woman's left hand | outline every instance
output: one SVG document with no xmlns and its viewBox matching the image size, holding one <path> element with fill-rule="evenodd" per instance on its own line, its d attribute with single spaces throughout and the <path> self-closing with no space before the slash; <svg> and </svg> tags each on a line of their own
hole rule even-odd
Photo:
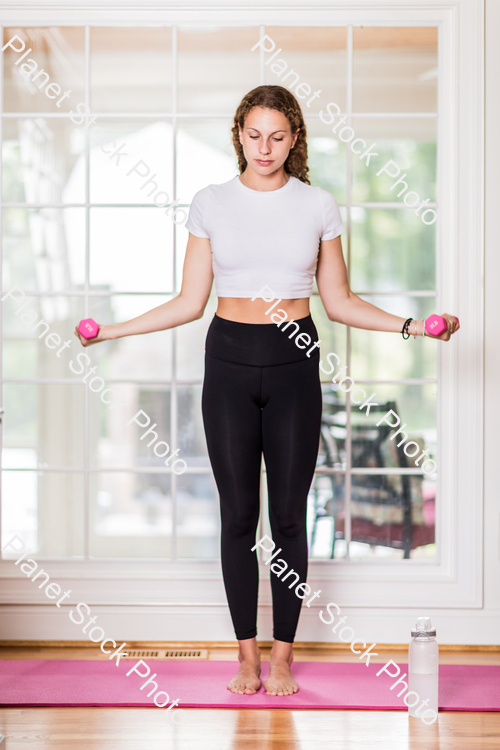
<svg viewBox="0 0 500 750">
<path fill-rule="evenodd" d="M 444 341 L 448 341 L 453 333 L 456 333 L 460 328 L 460 324 L 458 318 L 449 314 L 443 313 L 442 316 L 445 320 L 447 324 L 447 329 L 438 336 L 434 336 L 426 332 L 426 337 L 428 337 Z"/>
</svg>

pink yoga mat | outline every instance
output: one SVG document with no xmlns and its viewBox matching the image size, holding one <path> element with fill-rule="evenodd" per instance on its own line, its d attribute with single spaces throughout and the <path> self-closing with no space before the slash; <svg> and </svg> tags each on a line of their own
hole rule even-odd
<svg viewBox="0 0 500 750">
<path fill-rule="evenodd" d="M 406 709 L 402 696 L 398 699 L 397 692 L 402 685 L 391 691 L 390 686 L 396 681 L 384 673 L 375 677 L 382 665 L 374 664 L 295 662 L 291 670 L 300 687 L 299 693 L 287 697 L 267 696 L 262 689 L 254 695 L 245 696 L 233 694 L 225 688 L 227 683 L 234 675 L 237 667 L 236 662 L 220 661 L 196 661 L 190 662 L 145 660 L 158 687 L 169 694 L 171 700 L 179 699 L 179 707 L 225 708 L 229 707 L 327 709 Z M 128 678 L 126 674 L 137 662 L 123 659 L 117 667 L 114 661 L 62 660 L 0 660 L 0 706 L 61 706 L 154 707 L 153 695 L 148 699 L 147 692 L 153 684 L 141 691 L 139 687 L 147 681 L 133 672 Z M 482 711 L 500 711 L 500 666 L 442 665 L 439 674 L 439 707 L 443 710 Z M 268 674 L 269 662 L 263 662 L 263 680 Z M 400 664 L 402 676 L 408 667 Z"/>
</svg>

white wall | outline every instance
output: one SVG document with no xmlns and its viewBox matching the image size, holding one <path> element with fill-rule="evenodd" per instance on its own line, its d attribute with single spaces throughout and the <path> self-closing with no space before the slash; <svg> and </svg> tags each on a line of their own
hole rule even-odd
<svg viewBox="0 0 500 750">
<path fill-rule="evenodd" d="M 485 489 L 484 610 L 497 616 L 497 639 L 494 643 L 500 643 L 500 488 L 499 484 L 500 428 L 500 333 L 499 329 L 500 315 L 500 254 L 499 250 L 500 228 L 500 141 L 499 133 L 500 113 L 499 79 L 500 75 L 500 48 L 498 41 L 500 30 L 500 3 L 496 0 L 485 0 L 485 43 L 486 47 L 485 70 L 485 232 L 485 445 L 484 468 Z"/>
<path fill-rule="evenodd" d="M 500 397 L 497 392 L 500 357 L 497 326 L 500 319 L 500 296 L 497 289 L 500 267 L 498 245 L 500 214 L 496 203 L 500 198 L 498 127 L 500 120 L 500 104 L 498 96 L 500 9 L 499 0 L 486 0 L 486 142 L 485 161 L 486 175 L 485 320 L 484 497 L 478 481 L 477 492 L 471 492 L 470 502 L 478 518 L 484 501 L 484 574 L 473 596 L 461 607 L 458 592 L 448 602 L 445 595 L 423 611 L 400 599 L 399 607 L 377 604 L 377 592 L 385 588 L 389 600 L 391 582 L 375 575 L 365 590 L 370 593 L 370 599 L 357 596 L 354 584 L 338 569 L 334 581 L 326 566 L 318 568 L 310 581 L 314 588 L 323 588 L 322 604 L 304 609 L 297 636 L 300 641 L 329 641 L 333 638 L 328 627 L 318 619 L 319 610 L 328 601 L 338 601 L 356 635 L 368 642 L 391 643 L 408 641 L 410 624 L 417 614 L 430 614 L 437 623 L 440 643 L 500 644 L 500 518 L 497 468 L 500 449 Z M 125 640 L 234 640 L 218 565 L 192 564 L 190 577 L 185 570 L 169 569 L 168 576 L 146 572 L 146 565 L 138 564 L 108 564 L 108 579 L 102 566 L 90 566 L 82 573 L 76 563 L 48 563 L 46 567 L 53 579 L 72 592 L 71 601 L 87 602 L 108 636 Z M 0 596 L 0 639 L 85 639 L 84 633 L 68 619 L 68 608 L 55 609 L 30 580 L 9 577 L 8 562 L 1 567 L 2 592 Z M 271 639 L 271 617 L 269 583 L 265 579 L 261 586 L 259 636 L 264 640 Z M 467 528 L 459 539 L 453 570 L 458 571 L 462 549 L 468 551 L 476 538 Z M 483 247 L 464 245 L 460 252 L 482 256 Z M 473 0 L 456 0 L 477 9 L 482 7 Z M 408 582 L 416 577 L 416 568 L 408 566 Z M 465 432 L 459 436 L 459 444 L 473 439 Z M 420 596 L 425 601 L 425 584 L 423 580 Z M 112 599 L 109 595 L 111 581 L 114 577 Z M 475 47 L 481 47 L 482 40 L 477 38 Z"/>
</svg>

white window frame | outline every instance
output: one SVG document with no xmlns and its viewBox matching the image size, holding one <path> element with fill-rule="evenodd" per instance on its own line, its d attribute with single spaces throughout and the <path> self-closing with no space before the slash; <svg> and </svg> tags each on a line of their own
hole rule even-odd
<svg viewBox="0 0 500 750">
<path fill-rule="evenodd" d="M 366 561 L 310 560 L 308 583 L 323 590 L 322 601 L 336 600 L 341 607 L 398 609 L 410 607 L 475 609 L 482 608 L 483 474 L 483 367 L 484 163 L 483 108 L 484 10 L 482 0 L 429 0 L 425 3 L 387 0 L 383 3 L 317 0 L 313 8 L 297 2 L 277 0 L 263 12 L 244 2 L 233 1 L 214 10 L 208 0 L 165 6 L 164 0 L 150 0 L 146 10 L 136 2 L 103 0 L 98 9 L 88 0 L 82 0 L 73 7 L 67 2 L 40 2 L 33 13 L 31 0 L 17 0 L 16 8 L 0 3 L 2 24 L 9 26 L 139 26 L 164 24 L 226 26 L 304 26 L 339 25 L 418 26 L 435 25 L 439 28 L 438 153 L 438 311 L 450 310 L 458 313 L 463 327 L 453 343 L 439 346 L 439 376 L 442 394 L 438 405 L 439 460 L 437 534 L 441 541 L 438 561 L 411 560 L 374 565 Z M 77 600 L 134 608 L 138 606 L 167 607 L 170 614 L 202 611 L 216 615 L 226 606 L 218 561 L 153 562 L 131 561 L 50 562 L 54 580 L 65 580 L 84 597 Z M 12 562 L 0 562 L 0 578 L 5 579 L 0 603 L 40 604 L 40 596 L 20 585 L 19 576 L 12 573 Z M 267 568 L 262 568 L 261 605 L 268 613 L 271 605 Z M 118 578 L 130 582 L 125 590 L 116 584 Z M 462 539 L 469 539 L 466 550 L 461 548 Z"/>
</svg>

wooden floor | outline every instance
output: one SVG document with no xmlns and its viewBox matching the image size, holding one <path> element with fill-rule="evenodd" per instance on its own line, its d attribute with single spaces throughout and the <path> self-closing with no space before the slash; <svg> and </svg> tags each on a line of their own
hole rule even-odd
<svg viewBox="0 0 500 750">
<path fill-rule="evenodd" d="M 153 708 L 27 708 L 23 709 L 0 709 L 0 734 L 6 737 L 0 744 L 0 750 L 133 750 L 409 750 L 500 750 L 500 712 L 440 712 L 436 723 L 428 726 L 400 711 L 245 709 L 185 709 L 189 717 L 178 727 Z M 0 646 L 0 659 L 54 659 L 58 658 L 97 659 L 96 649 L 88 644 L 61 645 L 48 644 Z M 335 644 L 296 644 L 296 661 L 350 661 L 352 654 L 342 646 Z M 440 663 L 500 665 L 500 650 L 447 649 L 441 646 Z M 208 649 L 208 659 L 236 661 L 236 651 L 231 644 L 200 644 L 196 647 Z M 406 648 L 386 647 L 381 650 L 377 662 L 384 663 L 391 659 L 405 661 Z M 134 648 L 145 650 L 161 644 L 128 644 Z M 163 647 L 186 647 L 186 644 L 162 644 Z M 263 648 L 264 659 L 268 658 L 269 648 Z"/>
</svg>

